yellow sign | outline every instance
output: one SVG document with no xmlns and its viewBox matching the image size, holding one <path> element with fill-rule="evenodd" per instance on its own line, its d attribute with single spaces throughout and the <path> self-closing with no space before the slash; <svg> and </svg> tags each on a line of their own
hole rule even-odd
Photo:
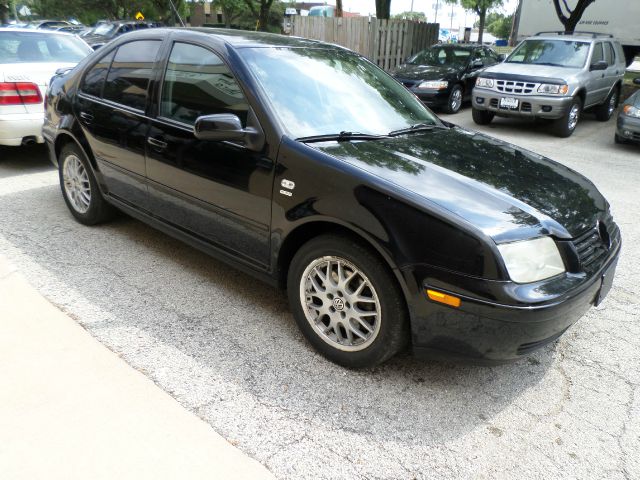
<svg viewBox="0 0 640 480">
<path fill-rule="evenodd" d="M 137 12 L 135 16 L 136 20 L 144 20 L 145 17 L 144 16 L 142 13 L 143 12 L 138 11 L 140 12 Z"/>
</svg>

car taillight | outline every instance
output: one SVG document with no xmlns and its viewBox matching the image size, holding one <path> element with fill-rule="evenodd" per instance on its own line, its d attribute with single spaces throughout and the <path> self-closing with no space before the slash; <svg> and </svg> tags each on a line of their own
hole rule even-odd
<svg viewBox="0 0 640 480">
<path fill-rule="evenodd" d="M 6 83 L 0 83 L 0 105 L 10 105 L 33 104 L 41 103 L 43 100 L 37 85 L 33 83 L 23 82 L 10 82 Z"/>
</svg>

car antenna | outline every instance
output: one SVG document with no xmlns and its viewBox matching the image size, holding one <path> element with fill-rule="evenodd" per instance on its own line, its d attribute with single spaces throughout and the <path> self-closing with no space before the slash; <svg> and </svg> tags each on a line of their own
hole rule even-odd
<svg viewBox="0 0 640 480">
<path fill-rule="evenodd" d="M 177 17 L 182 27 L 185 27 L 185 24 L 177 10 L 173 2 L 173 0 L 169 0 L 171 6 L 173 11 Z"/>
</svg>

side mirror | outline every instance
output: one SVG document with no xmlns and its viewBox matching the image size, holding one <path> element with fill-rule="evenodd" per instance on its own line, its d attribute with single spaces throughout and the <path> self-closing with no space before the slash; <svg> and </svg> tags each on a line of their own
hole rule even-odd
<svg viewBox="0 0 640 480">
<path fill-rule="evenodd" d="M 499 54 L 497 57 L 497 58 L 499 62 L 503 62 L 506 58 L 506 55 L 504 54 Z"/>
<path fill-rule="evenodd" d="M 259 129 L 248 126 L 245 130 L 242 127 L 242 123 L 237 115 L 224 113 L 200 116 L 196 119 L 193 130 L 194 135 L 198 140 L 213 141 L 240 141 L 244 142 L 247 148 L 254 151 L 261 151 L 264 145 L 264 134 Z M 250 112 L 249 120 L 249 124 L 258 123 Z"/>
<path fill-rule="evenodd" d="M 640 77 L 638 77 L 634 79 L 633 82 L 634 83 L 637 85 L 640 85 Z"/>
<path fill-rule="evenodd" d="M 591 63 L 590 69 L 591 71 L 595 71 L 606 70 L 609 66 L 607 62 L 603 60 L 601 60 L 596 63 L 592 64 Z"/>
<path fill-rule="evenodd" d="M 478 59 L 471 61 L 470 68 L 471 70 L 475 70 L 484 67 L 484 64 L 482 60 Z"/>
</svg>

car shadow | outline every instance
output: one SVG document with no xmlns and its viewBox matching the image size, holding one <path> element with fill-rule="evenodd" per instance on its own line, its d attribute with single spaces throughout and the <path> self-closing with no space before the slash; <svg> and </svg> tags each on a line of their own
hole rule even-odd
<svg viewBox="0 0 640 480">
<path fill-rule="evenodd" d="M 51 170 L 55 168 L 49 161 L 47 150 L 43 143 L 34 145 L 17 147 L 10 147 L 0 146 L 0 178 L 5 178 L 17 175 L 22 175 L 30 173 L 36 173 Z"/>
</svg>

